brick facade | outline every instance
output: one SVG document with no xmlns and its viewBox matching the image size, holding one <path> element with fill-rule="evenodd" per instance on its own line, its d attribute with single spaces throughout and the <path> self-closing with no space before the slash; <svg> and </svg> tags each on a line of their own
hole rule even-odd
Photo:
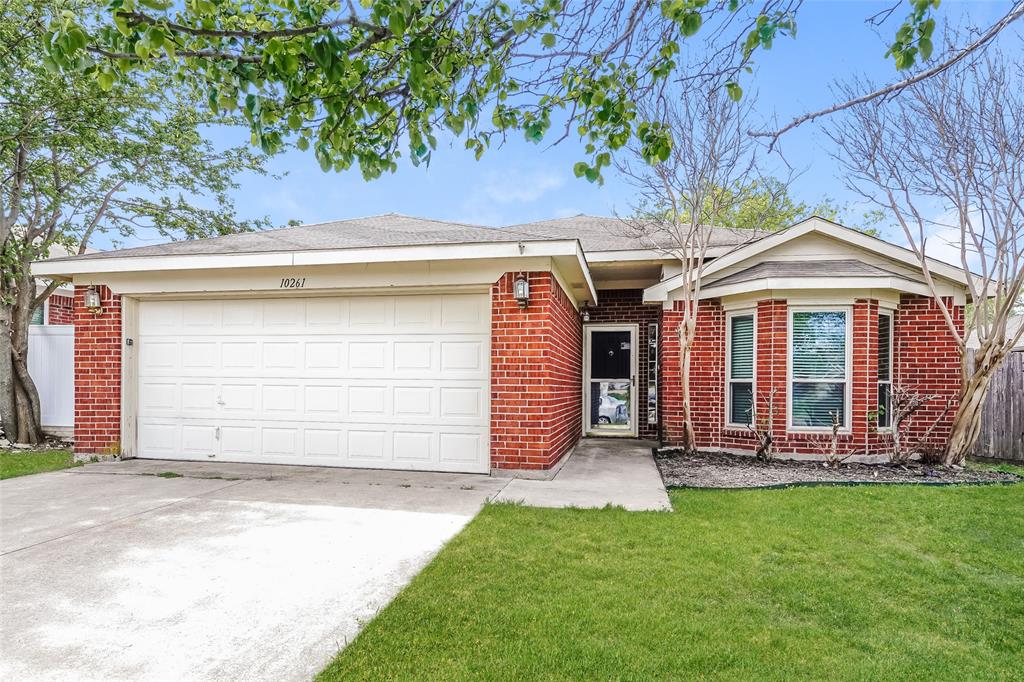
<svg viewBox="0 0 1024 682">
<path fill-rule="evenodd" d="M 66 325 L 74 323 L 74 300 L 73 296 L 66 296 L 55 294 L 50 296 L 47 301 L 48 313 L 48 318 L 47 323 L 51 325 Z"/>
<path fill-rule="evenodd" d="M 577 443 L 582 431 L 582 324 L 577 310 L 550 272 L 525 273 L 530 285 L 530 300 L 527 308 L 521 308 L 513 296 L 513 286 L 518 273 L 508 273 L 492 286 L 491 387 L 491 467 L 505 469 L 549 469 Z"/>
<path fill-rule="evenodd" d="M 642 301 L 643 289 L 624 289 L 622 290 L 601 290 L 598 305 L 588 308 L 589 324 L 635 324 L 639 326 L 637 357 L 638 363 L 638 373 L 635 392 L 635 399 L 640 401 L 638 408 L 638 434 L 641 439 L 659 439 L 659 424 L 649 424 L 647 416 L 646 388 L 648 380 L 649 342 L 648 325 L 661 323 L 661 305 L 645 305 Z"/>
<path fill-rule="evenodd" d="M 893 339 L 894 382 L 916 392 L 941 396 L 918 413 L 906 427 L 911 443 L 923 436 L 934 421 L 942 416 L 949 398 L 951 407 L 929 437 L 930 445 L 939 446 L 948 434 L 960 382 L 960 354 L 938 308 L 929 297 L 904 295 L 895 313 Z M 702 301 L 698 308 L 698 333 L 691 354 L 691 390 L 692 420 L 699 448 L 753 451 L 757 440 L 748 429 L 726 427 L 725 334 L 725 315 L 718 300 Z M 787 427 L 788 375 L 788 305 L 786 300 L 760 300 L 756 306 L 756 345 L 755 398 L 759 425 L 770 424 L 777 455 L 821 455 L 826 444 L 822 434 L 795 432 Z M 877 300 L 859 299 L 852 303 L 852 331 L 849 432 L 839 436 L 839 449 L 842 454 L 885 454 L 891 438 L 876 429 L 878 362 L 877 322 L 880 306 Z M 662 403 L 663 439 L 668 445 L 680 442 L 681 412 L 678 327 L 683 314 L 679 308 L 663 313 Z M 963 330 L 963 306 L 955 307 L 955 319 Z"/>
<path fill-rule="evenodd" d="M 102 301 L 102 310 L 98 315 L 84 307 L 85 287 L 76 285 L 74 303 L 75 344 L 74 363 L 75 387 L 75 454 L 116 454 L 120 453 L 122 329 L 121 299 L 104 286 L 97 287 Z"/>
<path fill-rule="evenodd" d="M 902 295 L 900 300 L 894 334 L 894 382 L 905 389 L 921 394 L 939 396 L 908 419 L 907 430 L 911 442 L 923 438 L 932 424 L 946 412 L 945 417 L 928 436 L 927 445 L 940 449 L 949 435 L 953 415 L 958 405 L 962 371 L 959 349 L 938 306 L 929 296 Z M 948 297 L 944 303 L 953 313 L 953 320 L 962 336 L 965 322 L 963 306 L 954 306 Z"/>
</svg>

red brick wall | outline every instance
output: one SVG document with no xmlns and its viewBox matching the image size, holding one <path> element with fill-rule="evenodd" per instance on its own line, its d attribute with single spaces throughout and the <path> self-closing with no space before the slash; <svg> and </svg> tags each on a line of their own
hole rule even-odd
<svg viewBox="0 0 1024 682">
<path fill-rule="evenodd" d="M 722 428 L 724 404 L 721 393 L 724 382 L 724 312 L 717 300 L 701 302 L 698 307 L 696 335 L 691 353 L 690 376 L 692 423 L 698 443 L 703 447 L 717 447 Z M 662 427 L 662 439 L 670 444 L 679 442 L 682 435 L 682 378 L 680 360 L 680 339 L 679 332 L 683 317 L 682 303 L 677 302 L 673 310 L 662 312 L 662 360 L 660 408 Z"/>
<path fill-rule="evenodd" d="M 659 436 L 658 424 L 649 424 L 647 414 L 648 353 L 649 347 L 648 324 L 661 324 L 661 304 L 645 305 L 642 301 L 643 289 L 624 289 L 622 290 L 600 290 L 598 304 L 589 308 L 590 324 L 639 324 L 638 347 L 638 373 L 635 392 L 635 399 L 640 401 L 638 407 L 638 433 L 641 438 L 656 440 Z"/>
<path fill-rule="evenodd" d="M 492 286 L 491 389 L 491 464 L 493 468 L 512 469 L 549 469 L 575 445 L 581 435 L 582 413 L 582 328 L 578 311 L 549 272 L 526 273 L 530 284 L 530 302 L 526 308 L 520 308 L 513 296 L 513 285 L 518 273 L 508 273 Z"/>
<path fill-rule="evenodd" d="M 911 442 L 922 435 L 943 412 L 948 396 L 957 397 L 960 385 L 960 361 L 954 338 L 948 332 L 939 310 L 928 297 L 903 296 L 894 321 L 894 380 L 913 391 L 940 395 L 908 425 Z M 725 426 L 725 316 L 718 301 L 701 301 L 698 316 L 698 336 L 692 352 L 691 379 L 691 406 L 699 448 L 753 450 L 757 441 L 747 429 L 730 429 Z M 768 398 L 772 397 L 771 426 L 776 454 L 821 455 L 826 441 L 822 435 L 788 432 L 787 423 L 788 306 L 786 300 L 764 300 L 757 303 L 756 407 L 759 412 L 759 424 L 768 419 Z M 880 306 L 876 300 L 857 299 L 852 306 L 852 356 L 850 433 L 839 436 L 840 450 L 843 454 L 885 454 L 890 439 L 877 432 L 875 414 L 877 407 L 877 318 Z M 680 396 L 678 326 L 682 312 L 674 310 L 663 313 L 662 403 L 663 439 L 668 444 L 679 443 L 681 411 Z M 948 434 L 952 410 L 946 416 L 944 425 L 934 430 L 929 441 L 938 446 Z M 956 320 L 962 330 L 963 306 L 956 307 Z"/>
<path fill-rule="evenodd" d="M 71 296 L 64 296 L 55 294 L 50 296 L 47 302 L 48 308 L 48 324 L 53 325 L 62 325 L 73 324 L 74 320 L 74 298 Z"/>
<path fill-rule="evenodd" d="M 902 295 L 896 317 L 894 336 L 894 382 L 904 388 L 920 394 L 939 395 L 909 419 L 907 429 L 911 445 L 922 438 L 933 423 L 942 416 L 949 400 L 949 409 L 941 423 L 929 434 L 928 445 L 940 448 L 949 434 L 961 386 L 961 358 L 959 350 L 939 308 L 929 296 Z M 953 306 L 951 299 L 946 299 L 945 304 L 953 313 L 953 319 L 961 335 L 964 328 L 964 306 Z"/>
<path fill-rule="evenodd" d="M 76 286 L 74 304 L 75 346 L 74 363 L 75 385 L 75 452 L 81 454 L 118 454 L 120 450 L 121 361 L 122 355 L 121 299 L 106 287 L 98 287 L 102 303 L 102 312 L 97 315 L 83 306 L 86 287 Z"/>
</svg>

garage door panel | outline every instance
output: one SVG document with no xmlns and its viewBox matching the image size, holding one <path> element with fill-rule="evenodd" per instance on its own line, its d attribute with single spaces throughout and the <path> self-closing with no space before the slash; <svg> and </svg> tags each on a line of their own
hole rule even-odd
<svg viewBox="0 0 1024 682">
<path fill-rule="evenodd" d="M 139 451 L 141 456 L 193 459 L 219 458 L 223 460 L 479 472 L 488 470 L 488 409 L 489 305 L 487 295 L 453 295 L 184 302 L 143 302 L 140 307 L 139 358 Z"/>
</svg>

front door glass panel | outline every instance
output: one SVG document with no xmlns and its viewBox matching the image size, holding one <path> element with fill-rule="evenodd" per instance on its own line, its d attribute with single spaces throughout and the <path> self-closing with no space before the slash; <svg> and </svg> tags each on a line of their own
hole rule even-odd
<svg viewBox="0 0 1024 682">
<path fill-rule="evenodd" d="M 589 380 L 589 432 L 632 432 L 633 396 L 632 375 L 632 335 L 630 331 L 603 331 L 591 330 L 590 335 Z"/>
</svg>

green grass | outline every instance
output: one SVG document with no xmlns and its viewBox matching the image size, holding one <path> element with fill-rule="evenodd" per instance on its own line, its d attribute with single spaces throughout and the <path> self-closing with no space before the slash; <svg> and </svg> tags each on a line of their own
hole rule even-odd
<svg viewBox="0 0 1024 682">
<path fill-rule="evenodd" d="M 70 450 L 47 450 L 31 451 L 13 450 L 0 452 L 0 479 L 5 479 L 20 476 L 63 469 L 78 465 L 73 460 L 73 456 Z"/>
<path fill-rule="evenodd" d="M 1010 463 L 1008 462 L 992 462 L 968 461 L 968 468 L 984 469 L 998 471 L 1015 474 L 1024 478 L 1024 465 Z"/>
<path fill-rule="evenodd" d="M 321 674 L 319 680 L 408 679 L 852 679 L 963 680 L 1024 678 L 1024 484 L 933 488 L 895 487 L 817 488 L 755 491 L 671 491 L 675 513 L 630 513 L 620 510 L 546 510 L 507 505 L 488 506 Z"/>
</svg>

